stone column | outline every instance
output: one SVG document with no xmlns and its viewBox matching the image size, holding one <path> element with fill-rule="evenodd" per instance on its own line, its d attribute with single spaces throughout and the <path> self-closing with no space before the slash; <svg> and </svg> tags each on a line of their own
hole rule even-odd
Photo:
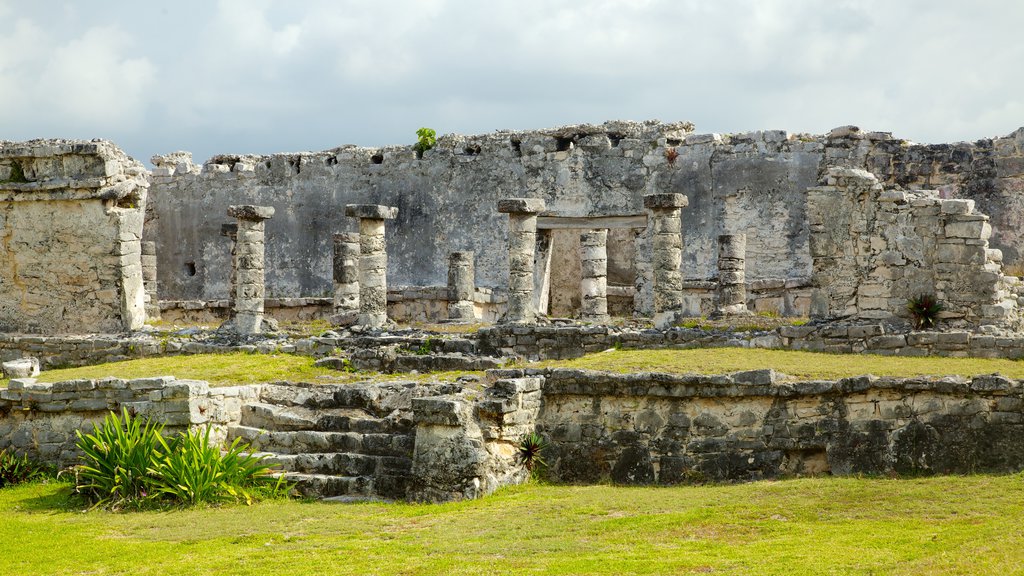
<svg viewBox="0 0 1024 576">
<path fill-rule="evenodd" d="M 509 214 L 509 286 L 508 307 L 503 321 L 507 323 L 531 323 L 535 321 L 536 314 L 533 297 L 534 287 L 534 267 L 537 230 L 537 214 L 545 209 L 545 203 L 542 199 L 524 198 L 512 198 L 498 201 L 498 212 Z"/>
<path fill-rule="evenodd" d="M 653 291 L 654 299 L 654 324 L 656 328 L 663 329 L 671 326 L 682 305 L 682 276 L 681 272 L 682 248 L 681 225 L 681 208 L 688 204 L 687 196 L 676 193 L 658 193 L 644 196 L 644 207 L 649 210 L 649 224 L 651 231 Z"/>
<path fill-rule="evenodd" d="M 450 320 L 459 321 L 475 321 L 475 305 L 473 300 L 475 287 L 474 251 L 465 252 L 454 252 L 450 253 L 448 276 L 448 316 Z"/>
<path fill-rule="evenodd" d="M 238 205 L 228 207 L 228 215 L 238 219 L 238 224 L 233 263 L 235 270 L 235 298 L 233 304 L 234 318 L 230 321 L 234 331 L 240 334 L 259 334 L 262 330 L 265 292 L 264 275 L 264 221 L 274 215 L 275 209 L 268 206 Z"/>
<path fill-rule="evenodd" d="M 745 262 L 746 234 L 727 234 L 718 236 L 718 267 L 719 277 L 716 312 L 717 315 L 740 315 L 749 313 L 746 306 Z"/>
<path fill-rule="evenodd" d="M 336 324 L 351 324 L 356 320 L 359 309 L 359 273 L 360 239 L 358 233 L 338 233 L 333 235 L 333 268 L 334 296 L 333 311 L 337 319 L 332 318 L 332 322 Z"/>
<path fill-rule="evenodd" d="M 398 208 L 379 205 L 360 205 L 346 205 L 346 216 L 359 218 L 359 239 L 360 243 L 359 268 L 359 309 L 358 324 L 367 327 L 378 328 L 387 324 L 387 256 L 385 238 L 385 220 L 395 218 L 398 212 Z"/>
<path fill-rule="evenodd" d="M 582 275 L 581 282 L 581 320 L 586 322 L 607 323 L 609 319 L 607 303 L 607 243 L 608 229 L 584 231 L 580 236 L 580 251 Z"/>
<path fill-rule="evenodd" d="M 238 225 L 237 223 L 226 223 L 221 225 L 221 235 L 229 239 L 230 245 L 230 251 L 231 265 L 229 271 L 228 286 L 229 304 L 228 319 L 233 319 L 235 315 L 235 305 L 237 289 L 237 269 L 238 265 L 236 252 Z"/>
<path fill-rule="evenodd" d="M 157 268 L 156 245 L 154 241 L 141 241 L 141 262 L 144 291 L 145 312 L 147 319 L 151 319 L 155 320 L 160 318 L 160 310 L 158 297 L 157 278 Z"/>
</svg>

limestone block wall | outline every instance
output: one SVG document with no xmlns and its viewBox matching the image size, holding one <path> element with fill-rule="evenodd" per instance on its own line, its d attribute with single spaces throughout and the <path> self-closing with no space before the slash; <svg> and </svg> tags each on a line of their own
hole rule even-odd
<svg viewBox="0 0 1024 576">
<path fill-rule="evenodd" d="M 95 380 L 75 380 L 56 383 L 39 383 L 32 379 L 13 379 L 6 389 L 0 389 L 0 449 L 6 449 L 63 467 L 74 464 L 78 454 L 75 444 L 77 429 L 87 433 L 111 411 L 119 413 L 123 409 L 165 424 L 167 433 L 206 424 L 212 427 L 214 438 L 222 439 L 225 425 L 239 421 L 242 401 L 255 399 L 258 392 L 254 387 L 234 387 L 210 388 L 206 382 L 175 379 L 168 376 L 130 380 L 111 378 Z"/>
<path fill-rule="evenodd" d="M 145 320 L 141 248 L 143 218 L 149 182 L 145 168 L 106 141 L 39 140 L 17 143 L 0 141 L 0 332 L 59 333 L 119 332 L 140 328 Z"/>
<path fill-rule="evenodd" d="M 813 262 L 811 314 L 823 317 L 843 317 L 872 320 L 909 316 L 906 309 L 909 299 L 925 294 L 934 294 L 946 309 L 940 316 L 947 321 L 961 321 L 971 325 L 1000 324 L 1011 327 L 1018 325 L 1017 290 L 1019 279 L 1002 275 L 1002 251 L 988 248 L 992 230 L 988 215 L 977 213 L 974 200 L 941 199 L 935 191 L 911 192 L 885 189 L 872 174 L 859 169 L 830 168 L 825 180 L 828 185 L 809 189 L 807 203 L 810 228 L 810 250 Z"/>
<path fill-rule="evenodd" d="M 519 460 L 517 446 L 524 435 L 534 431 L 537 415 L 541 406 L 541 379 L 532 377 L 494 379 L 479 398 L 463 393 L 452 395 L 412 399 L 412 404 L 416 426 L 416 439 L 413 460 L 414 481 L 410 483 L 408 498 L 415 501 L 446 501 L 476 498 L 489 494 L 499 487 L 522 482 L 529 475 Z"/>
<path fill-rule="evenodd" d="M 1024 393 L 1022 382 L 994 376 L 930 379 L 883 379 L 865 376 L 834 381 L 790 382 L 767 370 L 716 376 L 627 375 L 558 369 L 545 376 L 543 400 L 536 427 L 552 444 L 547 458 L 553 478 L 567 482 L 670 483 L 712 480 L 752 480 L 790 474 L 830 473 L 845 474 L 1012 472 L 1024 468 Z"/>
<path fill-rule="evenodd" d="M 992 248 L 1001 249 L 1007 264 L 1016 263 L 1024 245 L 1024 187 L 1024 129 L 1005 137 L 958 144 L 917 145 L 884 133 L 843 127 L 824 135 L 790 134 L 779 129 L 736 134 L 694 134 L 689 123 L 610 122 L 542 130 L 470 136 L 446 135 L 419 160 L 410 145 L 368 149 L 346 146 L 322 152 L 256 156 L 220 155 L 197 167 L 186 152 L 155 157 L 151 208 L 147 221 L 147 238 L 157 242 L 161 300 L 215 300 L 227 297 L 229 257 L 218 235 L 224 205 L 246 203 L 275 206 L 278 215 L 267 224 L 267 291 L 270 298 L 330 296 L 332 234 L 355 230 L 340 208 L 347 204 L 371 203 L 399 207 L 399 215 L 387 232 L 389 282 L 412 286 L 444 285 L 448 252 L 475 251 L 478 286 L 505 287 L 508 261 L 504 252 L 507 222 L 492 209 L 500 197 L 533 197 L 545 200 L 549 213 L 572 216 L 642 213 L 642 196 L 653 193 L 682 193 L 690 199 L 683 213 L 683 279 L 703 281 L 716 277 L 715 255 L 718 234 L 747 234 L 747 280 L 805 278 L 812 274 L 806 192 L 832 167 L 859 168 L 873 173 L 885 187 L 934 188 L 942 198 L 974 198 L 979 212 L 992 215 Z M 650 267 L 642 233 L 635 249 L 609 249 L 609 281 L 636 286 L 635 309 L 641 313 L 651 312 L 650 285 L 642 281 Z M 552 310 L 558 315 L 571 315 L 579 279 L 569 275 L 552 276 Z M 555 234 L 553 262 L 575 258 L 576 246 Z"/>
</svg>

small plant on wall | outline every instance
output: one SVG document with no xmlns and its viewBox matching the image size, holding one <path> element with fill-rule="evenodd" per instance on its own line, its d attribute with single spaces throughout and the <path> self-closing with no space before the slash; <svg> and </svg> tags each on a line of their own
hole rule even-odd
<svg viewBox="0 0 1024 576">
<path fill-rule="evenodd" d="M 944 306 L 938 300 L 934 294 L 926 293 L 913 297 L 908 301 L 907 308 L 911 316 L 915 329 L 927 329 L 935 327 L 940 313 L 944 310 Z"/>
<path fill-rule="evenodd" d="M 664 154 L 668 164 L 673 165 L 678 157 L 679 157 L 679 153 L 675 147 L 670 147 L 666 149 Z"/>
<path fill-rule="evenodd" d="M 436 132 L 432 128 L 422 127 L 416 131 L 418 139 L 413 147 L 417 158 L 422 158 L 424 152 L 433 148 L 436 144 Z"/>
</svg>

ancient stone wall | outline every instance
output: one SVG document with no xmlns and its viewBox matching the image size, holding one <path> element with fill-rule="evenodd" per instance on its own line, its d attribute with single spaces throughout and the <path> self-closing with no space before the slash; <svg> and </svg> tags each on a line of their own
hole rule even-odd
<svg viewBox="0 0 1024 576">
<path fill-rule="evenodd" d="M 19 143 L 0 142 L 0 332 L 61 333 L 119 332 L 140 328 L 145 320 L 141 249 L 140 243 L 148 184 L 146 169 L 107 141 L 39 140 Z"/>
<path fill-rule="evenodd" d="M 1010 472 L 1024 468 L 1024 389 L 1021 382 L 995 376 L 931 379 L 882 379 L 864 376 L 834 381 L 790 382 L 767 370 L 716 376 L 645 374 L 626 375 L 558 369 L 545 376 L 544 401 L 536 425 L 551 444 L 548 460 L 552 477 L 567 482 L 672 483 L 712 480 L 752 480 L 790 474 L 848 474 Z"/>
<path fill-rule="evenodd" d="M 167 432 L 208 424 L 212 426 L 212 438 L 223 438 L 225 425 L 239 420 L 242 401 L 254 397 L 253 387 L 234 387 L 210 388 L 206 382 L 174 379 L 170 376 L 129 380 L 110 378 L 95 380 L 75 380 L 56 383 L 38 383 L 31 379 L 12 379 L 6 389 L 0 389 L 0 449 L 7 449 L 62 467 L 74 464 L 78 454 L 75 446 L 78 430 L 87 433 L 111 412 L 119 413 L 124 409 L 166 425 Z"/>
<path fill-rule="evenodd" d="M 447 135 L 419 160 L 410 146 L 373 149 L 347 146 L 324 152 L 254 156 L 216 156 L 200 168 L 184 153 L 154 157 L 153 198 L 146 235 L 158 242 L 162 300 L 212 300 L 226 297 L 230 256 L 218 234 L 224 205 L 254 203 L 276 206 L 278 215 L 267 224 L 267 290 L 270 297 L 330 296 L 332 233 L 355 230 L 341 210 L 348 203 L 371 203 L 399 207 L 399 218 L 388 228 L 389 282 L 414 286 L 441 285 L 445 281 L 448 252 L 474 250 L 478 286 L 503 287 L 508 275 L 504 251 L 507 222 L 493 208 L 498 199 L 510 197 L 544 198 L 549 213 L 572 216 L 643 213 L 642 196 L 652 193 L 684 193 L 690 201 L 682 213 L 683 277 L 694 282 L 716 278 L 716 242 L 719 234 L 747 234 L 746 275 L 748 280 L 806 278 L 812 274 L 805 190 L 817 184 L 829 167 L 855 167 L 873 172 L 883 185 L 937 189 L 941 197 L 974 198 L 980 212 L 992 214 L 992 247 L 1002 249 L 1007 263 L 1015 263 L 1024 243 L 1019 231 L 1024 212 L 1020 191 L 1024 183 L 1024 129 L 1004 138 L 951 145 L 916 145 L 883 133 L 844 127 L 823 136 L 793 135 L 778 130 L 726 135 L 690 133 L 690 124 L 612 122 L 531 132 L 505 132 L 476 136 Z M 609 247 L 609 282 L 628 285 L 649 267 L 643 236 L 634 248 Z M 579 279 L 558 264 L 551 289 L 553 312 L 562 315 L 573 309 Z M 576 258 L 575 233 L 555 234 L 555 263 Z M 650 314 L 652 304 L 649 286 L 637 283 L 636 310 Z"/>
<path fill-rule="evenodd" d="M 908 316 L 907 303 L 923 295 L 934 295 L 945 309 L 938 316 L 948 322 L 962 321 L 967 325 L 997 324 L 1009 327 L 1017 326 L 1019 279 L 1002 275 L 1002 251 L 988 248 L 992 229 L 988 216 L 977 212 L 973 200 L 939 198 L 936 192 L 906 192 L 892 189 L 886 190 L 871 173 L 858 169 L 830 168 L 823 186 L 809 189 L 807 204 L 813 272 L 812 315 L 827 318 L 839 317 L 872 320 Z"/>
</svg>

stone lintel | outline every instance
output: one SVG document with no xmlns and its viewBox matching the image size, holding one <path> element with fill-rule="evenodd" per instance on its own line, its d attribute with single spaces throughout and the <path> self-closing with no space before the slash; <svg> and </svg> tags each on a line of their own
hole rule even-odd
<svg viewBox="0 0 1024 576">
<path fill-rule="evenodd" d="M 498 212 L 503 213 L 524 213 L 529 214 L 542 212 L 547 208 L 544 199 L 532 198 L 508 198 L 499 200 L 497 208 Z"/>
<path fill-rule="evenodd" d="M 270 206 L 242 205 L 230 205 L 227 210 L 227 214 L 232 217 L 242 220 L 255 221 L 259 221 L 269 219 L 273 217 L 275 213 L 275 208 Z"/>
<path fill-rule="evenodd" d="M 682 208 L 688 206 L 688 197 L 682 194 L 676 193 L 657 193 L 644 196 L 644 207 L 648 209 L 669 209 Z"/>
<path fill-rule="evenodd" d="M 345 210 L 346 216 L 364 219 L 374 219 L 383 220 L 396 218 L 398 213 L 398 208 L 380 205 L 368 204 L 348 204 Z"/>
</svg>

